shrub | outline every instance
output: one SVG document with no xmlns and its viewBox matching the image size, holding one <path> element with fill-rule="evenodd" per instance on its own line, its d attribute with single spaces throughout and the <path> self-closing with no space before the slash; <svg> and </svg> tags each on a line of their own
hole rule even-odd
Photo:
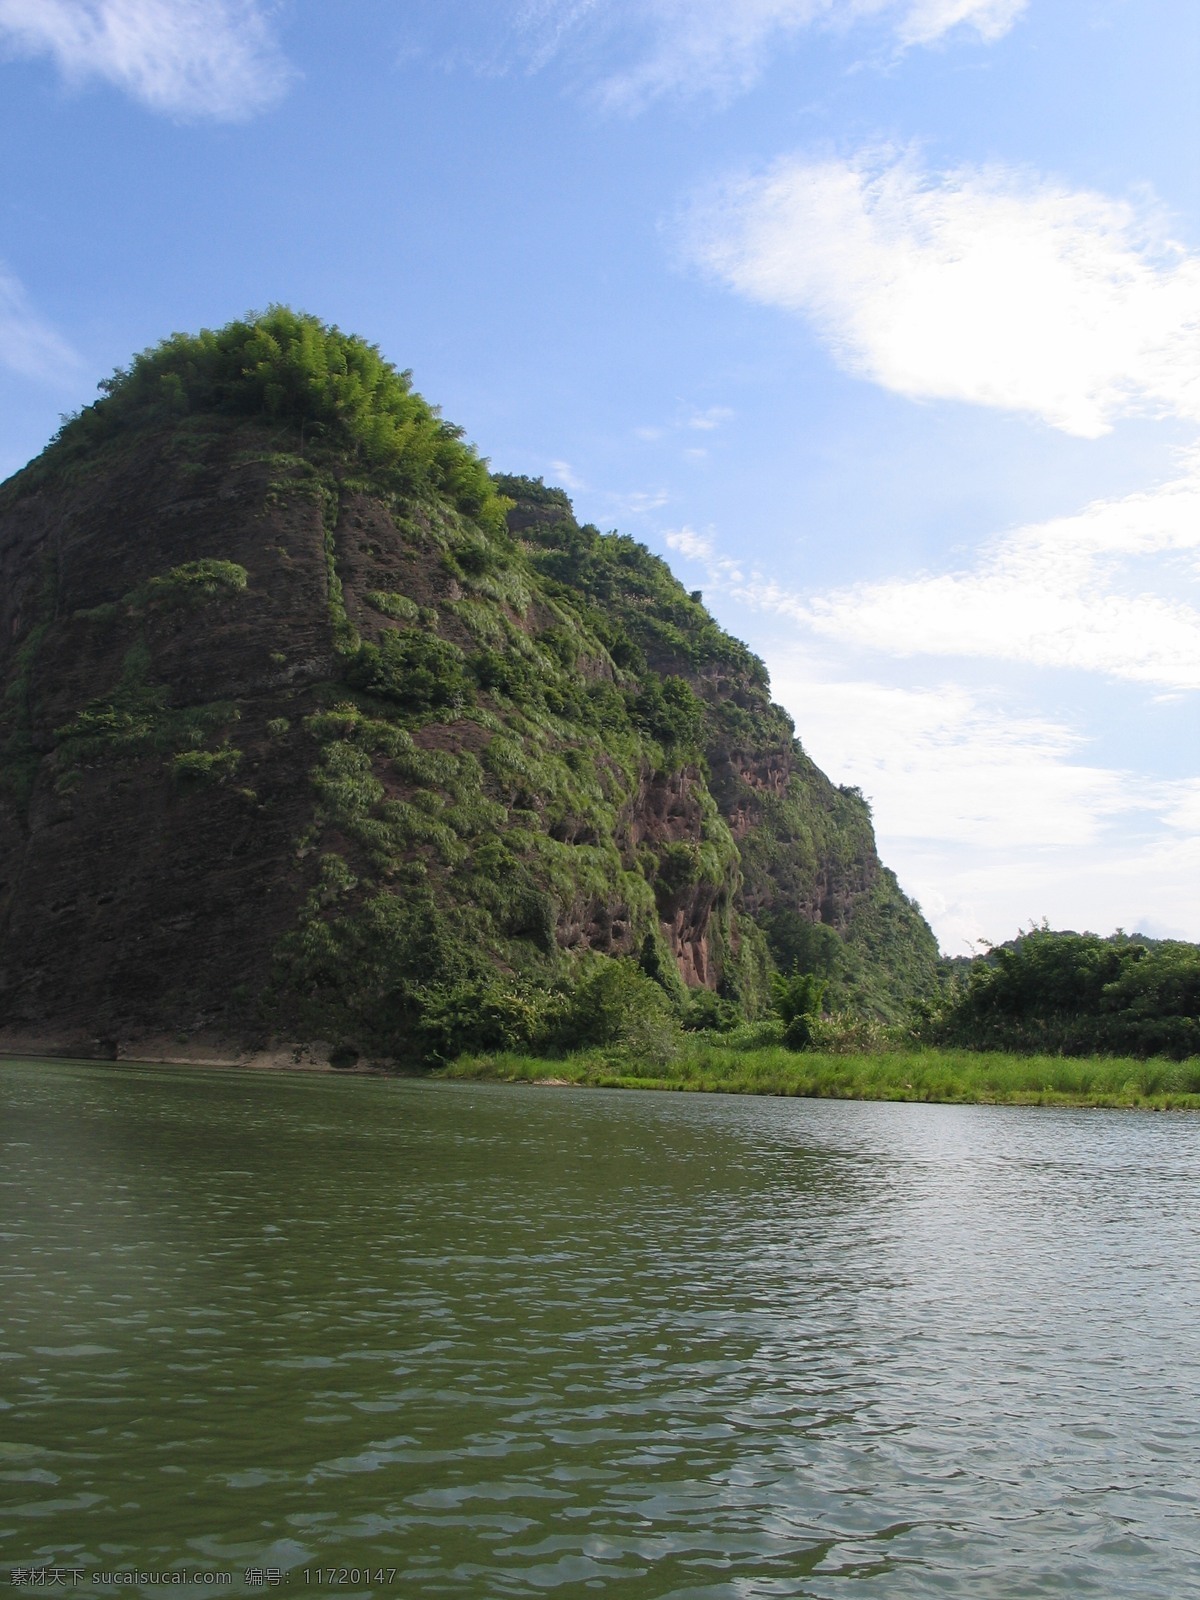
<svg viewBox="0 0 1200 1600">
<path fill-rule="evenodd" d="M 481 541 L 462 542 L 454 551 L 453 558 L 463 574 L 469 577 L 480 577 L 494 569 L 498 563 L 496 551 Z"/>
<path fill-rule="evenodd" d="M 436 635 L 388 630 L 378 645 L 363 643 L 344 667 L 346 680 L 353 686 L 399 705 L 408 713 L 419 715 L 440 708 L 461 709 L 473 696 L 461 649 Z"/>
<path fill-rule="evenodd" d="M 470 667 L 479 686 L 486 691 L 497 691 L 520 703 L 530 704 L 540 700 L 544 683 L 544 671 L 540 671 L 536 663 L 511 651 L 503 652 L 488 648 L 475 653 L 470 659 Z"/>
<path fill-rule="evenodd" d="M 235 771 L 242 757 L 242 752 L 230 746 L 224 746 L 215 751 L 191 750 L 178 753 L 171 759 L 171 775 L 178 781 L 184 783 L 207 783 L 221 780 Z"/>
<path fill-rule="evenodd" d="M 282 940 L 278 952 L 278 980 L 297 1000 L 299 1025 L 310 1033 L 395 1058 L 428 1059 L 429 1041 L 423 1022 L 430 990 L 489 979 L 481 954 L 463 941 L 426 886 L 410 885 L 405 894 L 377 893 L 343 914 L 342 900 L 353 892 L 355 881 L 337 856 L 323 859 L 321 881 L 309 896 L 298 928 Z"/>
<path fill-rule="evenodd" d="M 579 634 L 564 627 L 552 627 L 542 632 L 539 637 L 539 643 L 549 651 L 563 668 L 569 671 L 575 668 L 579 655 Z"/>
<path fill-rule="evenodd" d="M 366 601 L 376 610 L 394 620 L 413 623 L 419 619 L 421 609 L 416 602 L 401 593 L 389 591 L 371 591 L 366 594 Z"/>
<path fill-rule="evenodd" d="M 773 1007 L 784 1023 L 784 1042 L 790 1049 L 801 1050 L 809 1048 L 814 1043 L 814 1025 L 818 1021 L 827 981 L 814 974 L 797 972 L 789 976 L 774 974 L 771 980 L 771 988 Z"/>
<path fill-rule="evenodd" d="M 826 984 L 824 980 L 815 974 L 796 972 L 789 976 L 774 974 L 771 980 L 771 988 L 773 1008 L 786 1025 L 798 1017 L 819 1017 Z"/>
<path fill-rule="evenodd" d="M 215 559 L 202 559 L 181 564 L 164 575 L 151 578 L 131 598 L 134 602 L 176 604 L 203 603 L 224 595 L 240 593 L 247 588 L 248 576 L 246 568 L 235 562 Z"/>
<path fill-rule="evenodd" d="M 824 923 L 811 921 L 795 910 L 782 908 L 769 912 L 761 919 L 771 956 L 781 972 L 805 972 L 831 978 L 843 962 L 843 943 L 833 928 Z"/>
<path fill-rule="evenodd" d="M 671 676 L 661 679 L 652 674 L 647 677 L 641 690 L 633 699 L 630 709 L 631 716 L 636 725 L 670 752 L 684 752 L 698 748 L 703 728 L 703 704 L 682 677 Z"/>
<path fill-rule="evenodd" d="M 740 1013 L 735 1005 L 708 989 L 690 991 L 684 1009 L 681 1026 L 688 1032 L 713 1031 L 725 1034 L 738 1026 L 741 1021 Z"/>
<path fill-rule="evenodd" d="M 814 1042 L 814 1024 L 816 1019 L 806 1014 L 797 1014 L 785 1023 L 783 1038 L 784 1043 L 790 1050 L 803 1051 L 811 1048 Z"/>
<path fill-rule="evenodd" d="M 676 841 L 666 845 L 659 853 L 654 873 L 655 887 L 665 902 L 671 902 L 699 882 L 702 876 L 702 864 L 699 846 L 686 841 Z"/>
<path fill-rule="evenodd" d="M 427 1058 L 443 1062 L 467 1051 L 537 1049 L 557 1030 L 565 1003 L 563 994 L 490 976 L 463 979 L 455 983 L 426 985 L 418 993 L 419 1019 L 418 1030 Z"/>
<path fill-rule="evenodd" d="M 673 1030 L 669 1005 L 662 988 L 639 969 L 635 962 L 625 958 L 600 958 L 581 976 L 572 991 L 560 1025 L 559 1042 L 567 1049 L 617 1045 L 661 1055 Z"/>
<path fill-rule="evenodd" d="M 838 1012 L 828 1016 L 806 1017 L 808 1039 L 805 1048 L 836 1055 L 856 1055 L 878 1052 L 895 1046 L 897 1035 L 903 1036 L 901 1030 L 890 1027 L 876 1018 L 844 1012 Z M 785 1031 L 785 1042 L 789 1042 Z"/>
</svg>

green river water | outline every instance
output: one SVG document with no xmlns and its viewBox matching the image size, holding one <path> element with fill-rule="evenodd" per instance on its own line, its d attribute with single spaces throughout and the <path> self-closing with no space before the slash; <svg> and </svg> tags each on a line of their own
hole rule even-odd
<svg viewBox="0 0 1200 1600">
<path fill-rule="evenodd" d="M 614 1600 L 749 1600 L 753 1597 L 1180 1597 L 1200 1593 L 1196 1484 L 1200 1474 L 1200 1118 L 1139 1113 L 813 1102 L 503 1087 L 137 1066 L 0 1062 L 0 1583 L 11 1593 L 247 1595 L 610 1596 Z"/>
</svg>

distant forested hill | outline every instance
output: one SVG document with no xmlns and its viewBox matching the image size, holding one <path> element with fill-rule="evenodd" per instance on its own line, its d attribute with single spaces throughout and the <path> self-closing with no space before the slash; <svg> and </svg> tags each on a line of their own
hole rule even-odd
<svg viewBox="0 0 1200 1600">
<path fill-rule="evenodd" d="M 1119 933 L 1108 937 L 1042 928 L 1034 929 L 970 962 L 954 962 L 947 972 L 950 996 L 929 1032 L 939 1041 L 984 1049 L 1064 1053 L 1186 1057 L 1200 1054 L 1200 948 L 1192 943 Z"/>
</svg>

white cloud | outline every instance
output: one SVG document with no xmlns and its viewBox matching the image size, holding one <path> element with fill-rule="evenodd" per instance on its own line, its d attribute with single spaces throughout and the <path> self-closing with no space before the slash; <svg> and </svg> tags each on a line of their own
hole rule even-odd
<svg viewBox="0 0 1200 1600">
<path fill-rule="evenodd" d="M 64 77 L 72 84 L 97 77 L 116 85 L 152 109 L 181 116 L 236 120 L 267 107 L 282 95 L 292 74 L 279 52 L 259 0 L 0 0 L 0 48 L 14 54 L 52 57 Z"/>
<path fill-rule="evenodd" d="M 954 954 L 967 953 L 974 941 L 992 942 L 1012 937 L 1021 928 L 1045 919 L 1054 927 L 1108 933 L 1119 927 L 1156 936 L 1200 940 L 1200 925 L 1193 885 L 1200 870 L 1200 835 L 1186 839 L 1130 837 L 1117 825 L 1106 840 L 1094 845 L 989 852 L 922 845 L 880 834 L 884 858 L 920 903 L 944 950 Z"/>
<path fill-rule="evenodd" d="M 714 404 L 702 411 L 694 411 L 687 417 L 686 426 L 692 430 L 711 431 L 715 430 L 731 419 L 734 414 L 731 408 Z"/>
<path fill-rule="evenodd" d="M 861 788 L 885 814 L 888 834 L 985 850 L 1094 844 L 1110 817 L 1144 807 L 1146 796 L 1131 775 L 1077 761 L 1084 742 L 1065 723 L 1013 713 L 1007 706 L 986 703 L 959 685 L 947 683 L 931 688 L 901 688 L 866 680 L 832 682 L 802 658 L 772 659 L 772 694 L 797 715 L 803 741 L 823 767 Z"/>
<path fill-rule="evenodd" d="M 713 534 L 700 532 L 685 524 L 682 528 L 667 531 L 663 536 L 668 548 L 691 560 L 702 562 L 706 567 L 709 579 L 714 585 L 740 595 L 746 582 L 744 571 L 738 562 L 718 552 Z"/>
<path fill-rule="evenodd" d="M 910 157 L 884 151 L 848 160 L 784 160 L 762 178 L 743 180 L 697 206 L 687 224 L 689 252 L 746 298 L 806 315 L 844 368 L 910 398 L 943 398 L 1031 413 L 1074 436 L 1098 438 L 1122 415 L 1145 413 L 1200 419 L 1200 258 L 1173 241 L 1154 210 L 998 167 L 927 174 Z"/>
<path fill-rule="evenodd" d="M 583 49 L 593 67 L 597 49 L 612 49 L 627 62 L 602 75 L 598 96 L 612 109 L 633 110 L 662 95 L 702 91 L 726 95 L 745 89 L 757 78 L 779 41 L 808 28 L 845 29 L 874 19 L 892 29 L 901 47 L 931 44 L 958 30 L 969 30 L 990 43 L 1009 30 L 1029 0 L 525 0 L 516 13 L 531 69 L 537 70 L 560 52 Z"/>
<path fill-rule="evenodd" d="M 581 480 L 569 463 L 563 460 L 552 460 L 549 465 L 555 481 L 560 484 L 566 489 L 574 492 L 586 490 L 587 486 L 585 482 Z"/>
<path fill-rule="evenodd" d="M 665 534 L 665 541 L 670 548 L 690 559 L 703 561 L 711 567 L 716 559 L 715 544 L 711 535 L 703 535 L 686 525 L 681 529 L 669 531 Z"/>
<path fill-rule="evenodd" d="M 667 491 L 663 489 L 635 491 L 624 494 L 611 494 L 606 497 L 613 514 L 619 516 L 639 516 L 660 508 L 668 503 L 670 497 Z"/>
<path fill-rule="evenodd" d="M 712 535 L 700 536 L 689 529 L 665 534 L 667 544 L 685 557 L 705 563 L 710 582 L 757 609 L 789 617 L 820 635 L 850 645 L 904 657 L 927 655 L 996 660 L 1087 671 L 1180 692 L 1200 689 L 1200 466 L 1157 489 L 1090 505 L 1078 514 L 1020 528 L 990 542 L 975 565 L 953 572 L 887 579 L 816 593 L 799 593 L 720 554 Z"/>
<path fill-rule="evenodd" d="M 1200 592 L 1194 579 L 1200 542 L 1200 476 L 1199 472 L 1152 491 L 1109 502 L 1097 502 L 1077 515 L 1022 528 L 995 541 L 977 565 L 962 571 L 864 584 L 805 598 L 765 582 L 743 586 L 745 599 L 804 621 L 819 634 L 904 657 L 924 654 L 1009 660 L 1046 667 L 1079 669 L 1180 691 L 1200 689 Z"/>
<path fill-rule="evenodd" d="M 1200 940 L 1194 873 L 1200 866 L 1200 778 L 1169 781 L 1090 760 L 1087 739 L 1060 714 L 1013 710 L 1012 697 L 996 686 L 983 693 L 950 680 L 907 687 L 877 681 L 865 664 L 880 649 L 896 656 L 942 655 L 1089 668 L 1109 676 L 1189 688 L 1200 687 L 1200 609 L 1179 597 L 1190 587 L 1200 600 L 1200 468 L 1157 491 L 1092 505 L 1078 515 L 1022 528 L 995 541 L 975 567 L 943 576 L 904 578 L 813 595 L 793 593 L 722 552 L 714 534 L 685 525 L 664 534 L 669 549 L 704 566 L 711 589 L 804 625 L 807 638 L 766 651 L 774 696 L 792 712 L 805 747 L 834 780 L 858 784 L 873 803 L 881 853 L 922 905 L 944 948 L 960 951 L 979 938 L 1005 938 L 1033 920 L 1100 931 L 1154 925 Z M 1179 706 L 1180 735 L 1188 738 L 1188 707 Z M 850 651 L 858 670 L 835 664 Z M 1171 693 L 1154 697 L 1166 705 L 1183 698 Z"/>
<path fill-rule="evenodd" d="M 55 329 L 38 316 L 31 306 L 24 288 L 17 279 L 0 265 L 0 363 L 22 376 L 49 383 L 62 383 L 78 376 L 82 366 L 80 357 Z"/>
<path fill-rule="evenodd" d="M 673 435 L 691 432 L 712 433 L 724 426 L 735 414 L 732 408 L 722 405 L 712 405 L 702 409 L 694 406 L 680 408 L 670 423 L 639 426 L 633 430 L 635 437 L 644 442 L 657 442 Z M 683 451 L 694 458 L 707 452 L 694 449 Z"/>
<path fill-rule="evenodd" d="M 773 695 L 795 715 L 806 749 L 836 780 L 859 785 L 872 801 L 882 856 L 919 900 L 944 948 L 959 954 L 975 940 L 1009 938 L 1022 926 L 1046 916 L 1055 927 L 1144 929 L 1150 912 L 1184 937 L 1200 938 L 1193 872 L 1200 866 L 1200 780 L 1164 783 L 1087 761 L 1085 739 L 1061 721 L 1014 712 L 997 692 L 983 697 L 954 684 L 903 689 L 865 679 L 841 681 L 818 659 L 799 650 L 769 652 Z"/>
<path fill-rule="evenodd" d="M 897 27 L 903 43 L 930 44 L 962 25 L 972 25 L 985 41 L 992 42 L 1007 32 L 1027 5 L 1027 0 L 914 0 Z"/>
</svg>

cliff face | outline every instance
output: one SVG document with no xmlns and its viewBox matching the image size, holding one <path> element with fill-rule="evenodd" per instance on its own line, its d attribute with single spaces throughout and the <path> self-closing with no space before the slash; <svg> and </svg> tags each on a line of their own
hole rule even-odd
<svg viewBox="0 0 1200 1600">
<path fill-rule="evenodd" d="M 147 1028 L 191 1032 L 242 1016 L 245 985 L 263 984 L 275 944 L 296 919 L 298 840 L 312 820 L 312 799 L 291 733 L 272 735 L 267 723 L 313 703 L 314 686 L 332 677 L 334 657 L 321 517 L 312 503 L 272 500 L 267 467 L 236 460 L 246 438 L 240 429 L 205 442 L 203 471 L 178 450 L 177 433 L 136 435 L 73 482 L 50 481 L 30 495 L 7 494 L 0 527 L 0 656 L 8 695 L 4 798 L 0 799 L 0 1019 L 9 1027 L 116 1038 Z M 207 558 L 245 567 L 246 585 L 138 596 L 145 581 Z M 185 770 L 189 755 L 217 754 L 210 772 Z"/>
<path fill-rule="evenodd" d="M 830 784 L 801 751 L 785 713 L 770 703 L 764 670 L 641 545 L 577 525 L 565 495 L 526 480 L 488 480 L 478 460 L 366 345 L 281 313 L 142 356 L 39 460 L 0 491 L 0 1028 L 85 1045 L 167 1033 L 247 1040 L 317 1034 L 379 1054 L 404 1054 L 431 991 L 489 980 L 563 986 L 591 955 L 633 957 L 665 987 L 719 990 L 751 1013 L 762 1007 L 771 957 L 831 971 L 841 999 L 886 1013 L 932 981 L 936 951 L 927 927 L 878 861 L 863 800 Z"/>
<path fill-rule="evenodd" d="M 702 791 L 729 833 L 736 855 L 729 895 L 734 939 L 764 935 L 771 961 L 789 971 L 794 964 L 829 975 L 832 1002 L 890 1016 L 932 985 L 937 959 L 936 942 L 920 914 L 878 858 L 868 808 L 859 791 L 833 785 L 802 750 L 789 715 L 771 701 L 763 662 L 717 626 L 696 595 L 687 593 L 662 562 L 633 541 L 578 528 L 564 493 L 523 479 L 499 478 L 498 485 L 515 503 L 507 518 L 545 584 L 562 592 L 608 642 L 617 660 L 655 680 L 686 682 L 700 703 L 699 764 L 677 775 L 674 814 L 680 815 L 684 796 Z M 728 929 L 699 887 L 673 911 L 683 938 L 674 951 L 688 982 L 722 983 Z M 663 905 L 660 864 L 658 904 Z"/>
</svg>

